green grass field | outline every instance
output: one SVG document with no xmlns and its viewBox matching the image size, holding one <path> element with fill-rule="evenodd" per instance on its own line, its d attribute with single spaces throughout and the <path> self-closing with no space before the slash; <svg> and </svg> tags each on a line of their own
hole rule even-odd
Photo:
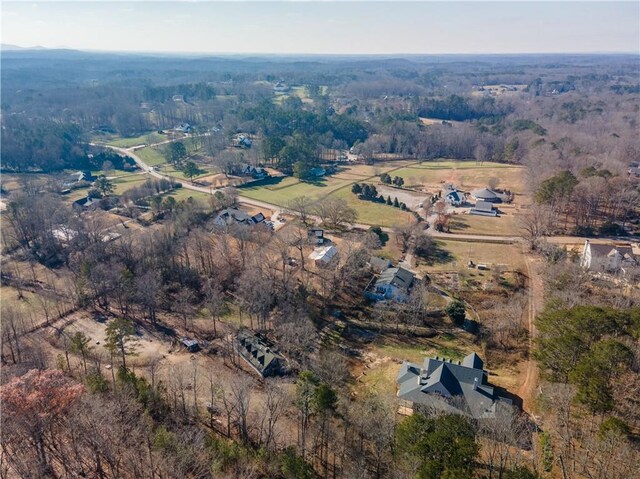
<svg viewBox="0 0 640 479">
<path fill-rule="evenodd" d="M 116 138 L 107 140 L 105 144 L 122 148 L 128 148 L 139 145 L 144 144 L 152 144 L 167 140 L 168 138 L 166 135 L 155 132 L 151 132 L 151 133 L 129 138 Z"/>
<path fill-rule="evenodd" d="M 182 180 L 187 180 L 187 178 L 182 171 L 176 170 L 174 166 L 166 163 L 159 166 L 159 171 L 163 174 Z M 193 178 L 195 180 L 202 177 L 211 175 L 213 172 L 209 170 L 202 169 L 202 173 L 198 175 Z"/>
<path fill-rule="evenodd" d="M 375 203 L 358 199 L 351 191 L 351 187 L 347 187 L 336 191 L 333 196 L 345 199 L 353 209 L 357 210 L 358 216 L 357 222 L 370 225 L 376 225 L 386 227 L 391 227 L 406 224 L 414 220 L 413 214 L 388 205 L 379 203 Z"/>
<path fill-rule="evenodd" d="M 261 182 L 239 187 L 238 191 L 240 195 L 263 201 L 281 206 L 285 206 L 291 199 L 301 196 L 306 196 L 310 198 L 317 199 L 326 196 L 339 189 L 349 185 L 354 181 L 350 179 L 341 179 L 333 177 L 324 178 L 323 180 L 311 183 L 307 182 L 303 182 L 293 177 L 275 177 Z"/>
<path fill-rule="evenodd" d="M 332 195 L 345 199 L 358 213 L 358 223 L 385 226 L 389 227 L 407 223 L 412 220 L 412 214 L 387 205 L 359 200 L 351 192 L 351 184 L 358 182 L 362 182 L 386 171 L 405 166 L 407 162 L 395 162 L 373 166 L 356 165 L 338 173 L 315 182 L 304 182 L 292 177 L 284 177 L 270 178 L 261 182 L 239 187 L 239 195 L 285 207 L 291 199 L 301 196 L 317 199 Z"/>
<path fill-rule="evenodd" d="M 184 200 L 188 198 L 192 198 L 200 202 L 207 204 L 211 195 L 204 193 L 183 188 L 179 189 L 175 190 L 167 195 L 174 197 L 178 201 Z"/>
<path fill-rule="evenodd" d="M 144 163 L 151 166 L 156 166 L 167 162 L 161 151 L 155 148 L 147 147 L 136 151 L 135 154 L 139 156 Z"/>
<path fill-rule="evenodd" d="M 142 184 L 150 178 L 148 175 L 136 174 L 131 175 L 123 176 L 117 178 L 113 180 L 114 188 L 114 194 L 118 195 L 122 194 L 128 190 Z"/>
</svg>

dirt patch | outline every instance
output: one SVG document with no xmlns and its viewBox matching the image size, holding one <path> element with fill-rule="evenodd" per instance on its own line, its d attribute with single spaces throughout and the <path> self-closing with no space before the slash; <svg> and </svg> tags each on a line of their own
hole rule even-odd
<svg viewBox="0 0 640 479">
<path fill-rule="evenodd" d="M 196 182 L 199 185 L 207 187 L 209 186 L 217 188 L 225 187 L 230 186 L 237 186 L 242 185 L 253 180 L 250 178 L 244 178 L 232 176 L 227 177 L 226 175 L 222 174 L 215 174 L 197 178 Z"/>
<path fill-rule="evenodd" d="M 427 200 L 427 196 L 425 193 L 409 191 L 381 185 L 376 187 L 379 193 L 385 197 L 390 196 L 392 200 L 397 197 L 398 201 L 406 204 L 409 209 L 413 210 L 417 210 L 420 204 L 425 202 Z"/>
</svg>

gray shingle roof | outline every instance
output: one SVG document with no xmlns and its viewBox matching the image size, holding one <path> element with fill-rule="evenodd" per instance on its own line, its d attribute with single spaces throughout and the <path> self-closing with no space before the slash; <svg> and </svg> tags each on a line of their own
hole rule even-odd
<svg viewBox="0 0 640 479">
<path fill-rule="evenodd" d="M 283 358 L 280 354 L 273 350 L 269 343 L 265 338 L 258 334 L 254 334 L 248 331 L 243 331 L 237 335 L 237 349 L 240 355 L 259 373 L 264 376 L 274 373 L 282 367 Z"/>
<path fill-rule="evenodd" d="M 481 188 L 483 189 L 478 189 L 471 192 L 471 195 L 476 198 L 481 199 L 497 199 L 499 198 L 497 194 L 490 190 L 486 188 Z"/>
<path fill-rule="evenodd" d="M 473 353 L 464 358 L 462 364 L 437 358 L 426 358 L 422 367 L 416 364 L 404 362 L 398 374 L 398 395 L 400 399 L 436 408 L 450 412 L 461 412 L 477 418 L 494 417 L 496 409 L 496 404 L 501 401 L 511 403 L 509 399 L 497 395 L 492 386 L 488 384 L 486 372 L 482 368 L 484 364 L 477 354 Z M 461 398 L 464 406 L 454 405 L 449 401 L 453 398 Z"/>
<path fill-rule="evenodd" d="M 401 267 L 397 267 L 395 268 L 388 268 L 381 273 L 375 284 L 379 286 L 391 284 L 399 288 L 408 289 L 410 288 L 413 282 L 415 275 L 411 272 Z"/>
<path fill-rule="evenodd" d="M 601 257 L 608 256 L 613 253 L 617 250 L 622 256 L 628 255 L 633 256 L 633 251 L 631 247 L 632 246 L 624 245 L 594 244 L 590 243 L 591 252 L 592 256 Z"/>
<path fill-rule="evenodd" d="M 486 201 L 478 200 L 473 208 L 480 211 L 484 211 L 491 212 L 494 208 L 492 203 Z"/>
</svg>

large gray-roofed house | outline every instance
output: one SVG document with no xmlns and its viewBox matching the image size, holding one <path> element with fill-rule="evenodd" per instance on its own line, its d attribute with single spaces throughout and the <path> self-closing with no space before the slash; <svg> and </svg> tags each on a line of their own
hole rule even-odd
<svg viewBox="0 0 640 479">
<path fill-rule="evenodd" d="M 471 196 L 477 200 L 491 202 L 500 202 L 501 200 L 500 196 L 494 192 L 486 188 L 476 189 L 471 192 Z"/>
<path fill-rule="evenodd" d="M 243 211 L 233 208 L 229 208 L 221 211 L 215 219 L 214 223 L 219 226 L 226 226 L 234 224 L 241 224 L 249 226 L 259 224 L 265 221 L 265 216 L 261 213 L 251 216 Z"/>
<path fill-rule="evenodd" d="M 397 377 L 398 387 L 398 396 L 403 406 L 412 410 L 415 405 L 420 405 L 452 413 L 461 413 L 479 419 L 495 417 L 498 403 L 512 404 L 511 399 L 498 394 L 495 388 L 489 384 L 487 372 L 483 370 L 483 362 L 475 352 L 464 358 L 463 363 L 437 358 L 425 358 L 423 366 L 405 361 L 402 365 Z"/>
</svg>

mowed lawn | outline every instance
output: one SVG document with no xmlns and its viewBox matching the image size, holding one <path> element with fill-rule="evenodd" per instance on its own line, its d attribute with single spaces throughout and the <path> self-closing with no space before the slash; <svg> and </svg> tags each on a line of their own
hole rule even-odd
<svg viewBox="0 0 640 479">
<path fill-rule="evenodd" d="M 406 185 L 438 185 L 444 182 L 454 183 L 459 188 L 465 190 L 476 188 L 486 187 L 490 179 L 495 177 L 499 179 L 498 187 L 508 189 L 515 193 L 524 193 L 524 169 L 519 166 L 488 162 L 480 163 L 473 161 L 463 161 L 443 160 L 425 162 L 400 169 L 392 172 L 391 176 L 399 176 L 404 179 Z"/>
<path fill-rule="evenodd" d="M 158 132 L 152 132 L 152 133 L 141 135 L 137 137 L 125 138 L 116 138 L 108 140 L 105 144 L 109 145 L 122 148 L 128 148 L 144 144 L 152 144 L 167 140 L 168 138 L 166 135 L 157 133 Z"/>
<path fill-rule="evenodd" d="M 318 199 L 326 196 L 339 189 L 349 185 L 355 181 L 352 179 L 333 177 L 327 177 L 315 182 L 305 182 L 293 177 L 274 177 L 266 180 L 239 187 L 238 192 L 240 195 L 280 206 L 286 206 L 290 200 L 297 197 L 304 196 L 314 199 Z"/>
<path fill-rule="evenodd" d="M 166 175 L 182 180 L 187 180 L 187 178 L 182 171 L 176 170 L 174 166 L 169 164 L 162 164 L 159 168 L 159 172 Z M 193 180 L 198 180 L 196 179 L 203 177 L 212 175 L 212 170 L 207 170 L 199 166 L 201 169 L 201 173 L 198 175 L 193 177 Z"/>
<path fill-rule="evenodd" d="M 191 198 L 208 206 L 208 202 L 211 197 L 209 194 L 197 191 L 190 190 L 185 188 L 179 188 L 165 195 L 174 197 L 177 201 L 181 201 L 186 199 Z"/>
<path fill-rule="evenodd" d="M 388 227 L 393 227 L 415 222 L 414 216 L 409 212 L 384 204 L 361 200 L 352 192 L 350 186 L 336 191 L 333 196 L 345 199 L 349 204 L 353 208 L 358 212 L 358 223 Z"/>
<path fill-rule="evenodd" d="M 151 178 L 146 174 L 133 174 L 131 175 L 123 176 L 113 179 L 114 189 L 114 194 L 120 195 L 129 190 L 137 186 L 141 185 Z"/>
<path fill-rule="evenodd" d="M 278 177 L 239 187 L 238 191 L 240 195 L 280 206 L 286 206 L 291 199 L 302 196 L 314 199 L 319 199 L 331 195 L 345 199 L 358 213 L 358 223 L 385 226 L 394 226 L 413 221 L 413 217 L 410 213 L 382 204 L 359 200 L 351 191 L 351 185 L 355 183 L 363 183 L 374 178 L 384 172 L 390 171 L 410 165 L 411 161 L 397 161 L 373 165 L 354 165 L 341 169 L 337 173 L 314 182 L 304 182 L 292 177 Z"/>
<path fill-rule="evenodd" d="M 304 182 L 292 177 L 285 177 L 273 178 L 256 184 L 239 187 L 238 191 L 240 195 L 280 206 L 286 206 L 291 199 L 302 196 L 317 200 L 331 195 L 336 197 L 345 199 L 358 213 L 358 223 L 391 227 L 407 223 L 413 221 L 413 216 L 408 212 L 383 204 L 360 200 L 351 192 L 351 186 L 355 180 L 351 178 L 340 178 L 339 174 L 335 177 L 329 177 L 322 181 L 312 183 Z"/>
<path fill-rule="evenodd" d="M 146 147 L 135 151 L 135 154 L 140 157 L 141 160 L 148 165 L 152 166 L 156 166 L 167 162 L 162 153 L 159 149 L 151 147 Z"/>
</svg>

